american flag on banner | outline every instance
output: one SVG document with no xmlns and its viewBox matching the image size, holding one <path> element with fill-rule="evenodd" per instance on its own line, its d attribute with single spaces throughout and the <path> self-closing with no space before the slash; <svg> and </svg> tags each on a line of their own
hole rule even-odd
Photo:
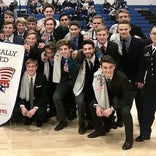
<svg viewBox="0 0 156 156">
<path fill-rule="evenodd" d="M 9 86 L 9 83 L 13 76 L 15 72 L 15 69 L 11 67 L 2 67 L 4 68 L 0 68 L 0 92 L 6 93 L 5 92 L 6 88 L 10 87 Z"/>
<path fill-rule="evenodd" d="M 10 80 L 11 80 L 13 75 L 15 71 L 15 69 L 10 67 L 2 67 L 4 68 L 0 68 L 0 80 L 7 80 L 5 79 Z"/>
</svg>

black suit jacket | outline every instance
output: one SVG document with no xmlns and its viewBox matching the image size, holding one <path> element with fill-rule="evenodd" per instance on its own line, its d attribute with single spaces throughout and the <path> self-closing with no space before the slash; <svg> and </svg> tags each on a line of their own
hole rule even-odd
<svg viewBox="0 0 156 156">
<path fill-rule="evenodd" d="M 27 32 L 25 30 L 24 35 L 22 38 L 25 39 L 26 38 Z M 15 30 L 14 35 L 18 36 L 18 34 L 17 30 Z M 21 36 L 20 35 L 20 37 L 21 37 Z"/>
<path fill-rule="evenodd" d="M 35 99 L 34 102 L 34 106 L 36 106 L 40 108 L 41 107 L 42 107 L 46 108 L 47 106 L 47 99 L 48 101 L 47 92 L 47 82 L 46 78 L 42 73 L 41 75 L 40 73 L 36 75 L 36 77 L 34 85 L 34 95 Z M 19 98 L 19 105 L 24 104 L 26 108 L 30 108 L 29 103 L 30 102 L 26 102 L 26 99 L 23 99 Z"/>
<path fill-rule="evenodd" d="M 141 59 L 143 55 L 143 50 L 145 46 L 145 44 L 143 40 L 133 37 L 132 36 L 128 52 L 123 54 L 121 57 L 120 64 L 120 68 L 128 77 L 132 82 L 132 83 L 139 82 L 144 82 L 143 78 L 142 80 L 140 76 L 141 75 L 139 75 L 142 70 L 141 67 Z"/>
<path fill-rule="evenodd" d="M 120 56 L 118 51 L 118 47 L 117 43 L 116 43 L 112 41 L 108 41 L 105 55 L 111 55 L 109 56 L 113 57 L 118 63 L 119 61 Z M 97 56 L 100 56 L 101 54 L 103 55 L 105 54 L 102 54 L 102 53 L 101 48 L 97 47 L 96 46 L 96 51 L 95 52 Z"/>
<path fill-rule="evenodd" d="M 110 103 L 113 107 L 116 110 L 121 109 L 125 106 L 133 104 L 132 103 L 132 101 L 136 94 L 136 90 L 132 83 L 129 81 L 127 76 L 122 72 L 117 70 L 117 71 L 114 72 L 112 80 L 110 84 L 111 88 L 111 90 L 108 90 L 109 97 Z"/>
<path fill-rule="evenodd" d="M 94 64 L 92 70 L 89 69 L 91 68 L 89 68 L 87 60 L 86 61 L 86 69 L 85 78 L 85 82 L 84 87 L 85 95 L 88 99 L 88 100 L 93 98 L 94 97 L 94 93 L 92 84 L 94 76 L 94 74 L 98 69 L 100 65 L 99 59 L 96 57 L 95 58 Z"/>
</svg>

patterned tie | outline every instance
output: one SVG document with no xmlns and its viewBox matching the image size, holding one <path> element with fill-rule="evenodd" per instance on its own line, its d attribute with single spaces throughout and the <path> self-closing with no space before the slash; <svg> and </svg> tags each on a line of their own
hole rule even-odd
<svg viewBox="0 0 156 156">
<path fill-rule="evenodd" d="M 68 62 L 67 58 L 65 61 L 64 67 L 64 71 L 67 72 L 69 71 Z"/>
<path fill-rule="evenodd" d="M 101 50 L 102 54 L 106 54 L 106 49 L 104 45 L 101 47 Z"/>
<path fill-rule="evenodd" d="M 29 94 L 30 106 L 31 110 L 34 106 L 34 91 L 33 78 L 31 78 L 30 82 L 29 86 L 30 84 L 29 89 Z"/>
</svg>

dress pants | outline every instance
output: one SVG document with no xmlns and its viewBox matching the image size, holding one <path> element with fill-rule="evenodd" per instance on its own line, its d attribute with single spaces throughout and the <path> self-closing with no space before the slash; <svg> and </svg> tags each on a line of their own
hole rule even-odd
<svg viewBox="0 0 156 156">
<path fill-rule="evenodd" d="M 143 126 L 141 128 L 141 134 L 139 134 L 146 137 L 150 137 L 152 130 L 151 128 L 155 118 L 154 116 L 156 111 L 156 94 L 152 93 L 154 94 L 150 93 L 145 93 L 144 98 L 144 115 Z"/>
<path fill-rule="evenodd" d="M 24 117 L 23 116 L 21 112 L 21 110 L 20 106 L 15 106 L 12 117 L 13 119 L 13 121 L 17 122 L 21 122 L 23 118 L 26 122 L 26 120 L 30 122 L 30 123 L 34 120 L 35 120 L 37 124 L 41 125 L 46 121 L 47 115 L 47 108 L 45 107 L 41 107 L 43 106 L 39 107 L 39 108 L 36 112 L 34 116 L 32 118 Z M 28 110 L 30 109 L 28 108 L 27 108 Z"/>
<path fill-rule="evenodd" d="M 84 95 L 84 94 L 83 90 L 79 95 L 75 97 L 75 100 L 78 107 L 78 113 L 79 121 L 78 122 L 79 126 L 85 126 L 85 120 L 86 106 Z"/>
<path fill-rule="evenodd" d="M 130 112 L 132 105 L 133 104 L 126 106 L 125 106 L 118 111 L 120 112 L 122 119 L 123 117 L 124 126 L 125 124 L 125 129 L 126 141 L 133 142 L 133 124 L 132 117 Z M 94 125 L 95 131 L 99 133 L 103 133 L 106 129 L 105 128 L 109 122 L 111 122 L 111 118 L 99 117 L 96 115 L 96 107 L 95 109 L 93 105 L 94 103 L 93 101 L 90 105 L 90 109 L 93 121 L 94 121 Z M 108 121 L 109 119 L 110 121 Z"/>
<path fill-rule="evenodd" d="M 63 100 L 65 96 L 66 95 L 68 94 L 72 87 L 68 85 L 62 84 L 57 84 L 53 98 L 54 104 L 56 109 L 57 117 L 59 121 L 65 121 L 66 119 L 65 109 L 63 104 Z"/>
</svg>

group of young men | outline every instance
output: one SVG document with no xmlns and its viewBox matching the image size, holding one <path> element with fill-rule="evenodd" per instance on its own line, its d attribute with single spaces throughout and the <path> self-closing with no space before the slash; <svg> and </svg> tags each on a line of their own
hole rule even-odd
<svg viewBox="0 0 156 156">
<path fill-rule="evenodd" d="M 70 21 L 68 14 L 60 14 L 59 23 L 52 17 L 54 14 L 54 9 L 51 5 L 47 5 L 43 10 L 46 18 L 39 21 L 37 28 L 37 20 L 29 16 L 26 22 L 24 18 L 18 18 L 15 23 L 16 29 L 13 21 L 6 18 L 12 19 L 10 14 L 8 15 L 4 13 L 4 18 L 3 33 L 0 37 L 2 42 L 7 42 L 15 44 L 23 44 L 25 48 L 25 53 L 23 69 L 17 101 L 12 117 L 15 122 L 21 122 L 23 119 L 25 125 L 30 125 L 34 119 L 37 127 L 41 127 L 47 119 L 47 116 L 51 117 L 56 115 L 59 122 L 54 131 L 60 131 L 68 125 L 68 120 L 73 120 L 78 114 L 78 134 L 84 134 L 88 130 L 95 129 L 95 131 L 88 135 L 89 139 L 105 135 L 113 128 L 125 126 L 125 141 L 122 147 L 123 151 L 132 148 L 133 144 L 133 124 L 132 117 L 130 112 L 134 98 L 136 103 L 140 128 L 140 136 L 135 140 L 139 142 L 150 139 L 151 131 L 151 127 L 154 120 L 155 106 L 155 98 L 156 93 L 152 85 L 156 85 L 155 76 L 156 64 L 155 60 L 156 34 L 156 28 L 154 27 L 151 32 L 151 38 L 152 42 L 149 46 L 151 53 L 145 47 L 149 42 L 145 35 L 141 31 L 140 27 L 130 24 L 130 16 L 127 10 L 121 9 L 118 13 L 118 24 L 113 26 L 110 32 L 104 24 L 104 20 L 101 16 L 97 15 L 93 17 L 93 27 L 87 32 L 82 31 L 79 21 Z M 147 73 L 148 80 L 145 84 L 145 71 L 151 70 Z M 152 115 L 147 112 L 148 108 L 153 111 Z M 117 114 L 117 121 L 115 121 L 115 114 Z M 49 113 L 46 112 L 49 107 Z M 149 101 L 152 103 L 148 106 Z M 144 83 L 146 87 L 144 91 Z"/>
</svg>

